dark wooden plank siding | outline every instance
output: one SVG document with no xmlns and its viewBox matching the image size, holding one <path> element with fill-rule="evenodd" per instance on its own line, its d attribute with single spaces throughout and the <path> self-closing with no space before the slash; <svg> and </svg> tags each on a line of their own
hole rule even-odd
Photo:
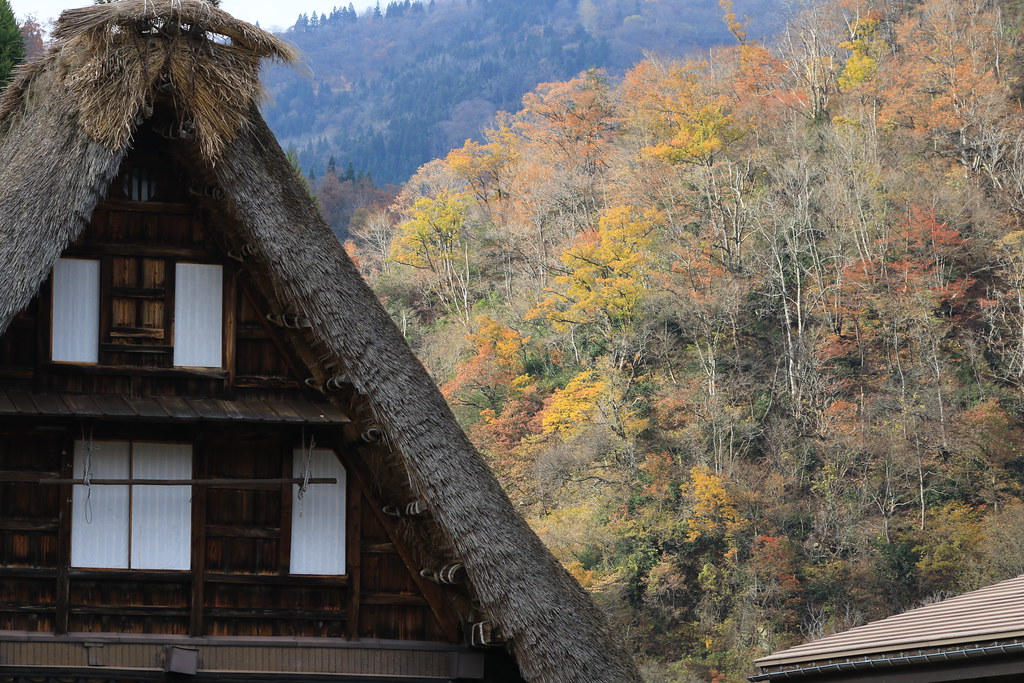
<svg viewBox="0 0 1024 683">
<path fill-rule="evenodd" d="M 48 434 L 23 434 L 0 431 L 0 478 L 21 480 L 0 483 L 0 630 L 48 631 L 53 629 L 56 604 L 56 569 L 58 565 L 60 508 L 60 486 L 42 487 L 35 483 L 38 479 L 59 477 L 61 470 L 61 442 L 59 436 Z"/>
<path fill-rule="evenodd" d="M 282 479 L 292 477 L 292 450 L 318 429 L 317 443 L 344 443 L 343 427 L 336 411 L 318 409 L 327 401 L 305 381 L 314 374 L 301 363 L 288 331 L 268 322 L 267 314 L 282 314 L 261 297 L 245 266 L 228 257 L 229 238 L 219 233 L 189 196 L 193 180 L 165 158 L 158 163 L 142 154 L 131 158 L 85 231 L 64 255 L 101 261 L 99 363 L 51 363 L 49 283 L 0 338 L 0 630 L 103 633 L 361 638 L 458 641 L 450 614 L 440 615 L 437 586 L 425 585 L 393 526 L 383 519 L 366 478 L 350 469 L 346 548 L 350 569 L 346 577 L 289 576 L 293 485 L 201 484 L 192 489 L 192 570 L 176 572 L 93 570 L 71 567 L 72 485 L 42 485 L 40 478 L 71 479 L 73 441 L 90 431 L 96 440 L 146 440 L 193 444 L 193 475 L 204 480 Z M 175 271 L 181 262 L 218 264 L 224 266 L 224 368 L 173 368 Z M 355 454 L 339 451 L 346 468 L 355 466 Z M 132 201 L 141 194 L 152 201 Z"/>
<path fill-rule="evenodd" d="M 52 435 L 0 434 L 0 469 L 7 479 L 23 478 L 29 481 L 0 483 L 0 567 L 55 567 L 57 563 L 60 504 L 60 487 L 41 487 L 33 483 L 31 479 L 58 476 L 61 470 L 61 451 L 59 438 Z"/>
</svg>

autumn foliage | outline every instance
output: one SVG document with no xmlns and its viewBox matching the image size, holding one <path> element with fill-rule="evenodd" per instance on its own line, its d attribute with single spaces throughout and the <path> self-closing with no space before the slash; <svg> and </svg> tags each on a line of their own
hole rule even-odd
<svg viewBox="0 0 1024 683">
<path fill-rule="evenodd" d="M 837 1 L 809 4 L 772 47 L 751 40 L 730 2 L 721 3 L 736 44 L 685 62 L 646 58 L 619 80 L 593 70 L 567 82 L 543 84 L 486 135 L 421 168 L 391 208 L 386 256 L 364 267 L 392 314 L 444 387 L 445 394 L 513 498 L 570 571 L 585 584 L 648 666 L 651 681 L 743 680 L 753 659 L 777 648 L 863 623 L 944 595 L 1024 572 L 1021 556 L 1006 549 L 1024 546 L 1024 143 L 1018 4 L 993 0 Z"/>
</svg>

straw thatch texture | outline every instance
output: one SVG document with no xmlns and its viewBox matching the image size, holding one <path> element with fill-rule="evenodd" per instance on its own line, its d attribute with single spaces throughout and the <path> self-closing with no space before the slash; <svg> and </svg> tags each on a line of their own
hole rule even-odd
<svg viewBox="0 0 1024 683">
<path fill-rule="evenodd" d="M 433 520 L 469 574 L 473 598 L 504 634 L 526 680 L 544 683 L 627 683 L 640 680 L 632 661 L 611 635 L 601 614 L 579 584 L 565 571 L 518 514 L 457 423 L 441 395 L 367 285 L 337 243 L 254 106 L 255 71 L 261 54 L 287 59 L 290 54 L 271 37 L 197 0 L 127 0 L 64 13 L 55 35 L 61 40 L 43 61 L 26 68 L 0 105 L 0 330 L 1 335 L 15 313 L 30 302 L 63 250 L 81 231 L 116 174 L 137 126 L 143 122 L 164 74 L 173 82 L 172 99 L 180 120 L 195 123 L 197 174 L 212 176 L 226 196 L 223 209 L 235 224 L 233 238 L 248 241 L 261 273 L 281 304 L 311 320 L 314 338 L 343 368 L 394 446 L 417 495 L 429 504 Z M 230 38 L 231 46 L 219 45 L 171 29 L 189 24 Z M 219 109 L 233 109 L 224 116 L 208 112 L 215 93 Z"/>
<path fill-rule="evenodd" d="M 60 85 L 60 74 L 41 70 L 31 87 L 35 94 L 18 113 L 17 129 L 0 140 L 0 266 L 0 333 L 5 330 L 12 316 L 28 304 L 60 255 L 85 227 L 100 196 L 106 192 L 121 163 L 124 151 L 114 152 L 82 133 L 75 116 L 76 107 L 71 95 Z"/>
</svg>

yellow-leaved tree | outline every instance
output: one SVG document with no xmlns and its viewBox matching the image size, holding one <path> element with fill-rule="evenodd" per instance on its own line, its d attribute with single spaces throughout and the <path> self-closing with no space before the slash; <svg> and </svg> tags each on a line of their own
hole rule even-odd
<svg viewBox="0 0 1024 683">
<path fill-rule="evenodd" d="M 662 221 L 662 215 L 656 210 L 642 211 L 631 206 L 617 206 L 609 209 L 601 216 L 596 229 L 581 233 L 561 255 L 563 274 L 554 278 L 555 285 L 533 311 L 531 317 L 545 316 L 558 331 L 572 331 L 579 327 L 595 328 L 606 343 L 620 334 L 634 321 L 649 290 L 649 278 L 653 264 L 652 247 L 652 233 Z"/>
<path fill-rule="evenodd" d="M 630 125 L 649 136 L 653 143 L 644 148 L 644 152 L 667 163 L 711 166 L 720 153 L 743 136 L 745 130 L 732 113 L 732 104 L 727 97 L 710 89 L 708 83 L 714 82 L 707 62 L 689 61 L 660 62 L 649 59 L 636 65 L 624 78 L 623 94 Z"/>
<path fill-rule="evenodd" d="M 410 219 L 400 225 L 391 245 L 390 258 L 392 262 L 432 273 L 431 285 L 448 312 L 469 325 L 470 293 L 470 272 L 469 249 L 466 226 L 470 199 L 466 194 L 444 190 L 433 197 L 420 197 L 412 206 Z"/>
<path fill-rule="evenodd" d="M 694 542 L 702 538 L 713 542 L 724 541 L 727 548 L 727 557 L 736 546 L 736 534 L 747 526 L 747 522 L 739 512 L 732 496 L 728 493 L 723 479 L 706 466 L 699 465 L 692 468 L 690 472 L 690 481 L 681 487 L 683 494 L 690 500 L 691 512 L 687 541 Z"/>
<path fill-rule="evenodd" d="M 581 372 L 571 379 L 563 389 L 555 391 L 542 417 L 543 433 L 570 436 L 579 432 L 594 420 L 599 408 L 599 403 L 608 392 L 608 383 L 596 369 L 589 369 Z"/>
<path fill-rule="evenodd" d="M 878 29 L 882 15 L 876 10 L 870 10 L 862 16 L 857 16 L 850 24 L 850 40 L 841 43 L 839 47 L 849 50 L 850 54 L 838 79 L 839 86 L 844 90 L 850 90 L 874 77 L 878 69 L 878 56 L 885 48 L 885 44 L 878 36 Z"/>
</svg>

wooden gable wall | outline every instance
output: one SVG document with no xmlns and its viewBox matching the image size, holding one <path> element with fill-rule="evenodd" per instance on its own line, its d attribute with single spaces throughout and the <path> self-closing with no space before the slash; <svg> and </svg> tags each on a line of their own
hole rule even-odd
<svg viewBox="0 0 1024 683">
<path fill-rule="evenodd" d="M 49 281 L 0 339 L 0 631 L 338 637 L 459 642 L 459 623 L 437 586 L 426 581 L 373 493 L 344 424 L 307 426 L 287 409 L 288 400 L 326 406 L 324 398 L 304 384 L 309 373 L 290 344 L 288 332 L 268 321 L 269 306 L 250 279 L 256 276 L 234 259 L 209 207 L 217 191 L 192 186 L 186 168 L 169 162 L 168 143 L 153 133 L 141 140 L 143 151 L 131 156 L 86 230 L 64 255 L 102 261 L 100 356 L 95 365 L 50 362 L 51 289 Z M 192 487 L 191 571 L 89 570 L 70 567 L 72 485 L 41 485 L 43 479 L 71 479 L 74 441 L 87 435 L 98 440 L 166 440 L 193 445 L 193 476 L 198 480 L 286 479 L 292 477 L 292 451 L 311 437 L 335 451 L 347 469 L 347 575 L 316 577 L 290 575 L 288 565 L 293 484 L 205 484 Z M 224 368 L 174 368 L 170 359 L 173 264 L 180 258 L 224 267 Z M 144 414 L 109 413 L 82 417 L 73 408 L 91 401 L 103 411 L 102 396 L 142 399 L 217 399 L 242 406 L 246 401 L 276 401 L 279 421 L 176 419 L 174 414 L 151 420 Z M 145 170 L 162 190 L 150 201 L 132 201 L 130 179 L 136 168 Z"/>
</svg>

